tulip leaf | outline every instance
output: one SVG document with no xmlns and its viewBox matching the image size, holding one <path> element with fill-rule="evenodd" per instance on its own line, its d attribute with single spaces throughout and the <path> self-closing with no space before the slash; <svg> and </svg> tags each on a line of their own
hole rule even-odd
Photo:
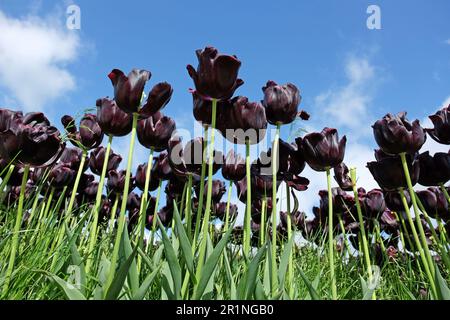
<svg viewBox="0 0 450 320">
<path fill-rule="evenodd" d="M 66 235 L 69 240 L 69 244 L 71 252 L 71 256 L 72 264 L 78 267 L 79 268 L 80 278 L 79 276 L 80 284 L 80 291 L 83 295 L 85 294 L 86 282 L 86 277 L 85 266 L 81 257 L 78 251 L 77 247 L 75 243 L 77 239 L 77 235 L 73 235 L 69 229 L 69 228 L 65 222 L 63 226 L 63 228 L 65 228 Z"/>
<path fill-rule="evenodd" d="M 137 246 L 132 252 L 130 256 L 121 264 L 113 280 L 108 288 L 105 296 L 105 300 L 116 300 L 119 296 L 124 284 L 128 274 L 131 266 L 137 253 Z"/>
<path fill-rule="evenodd" d="M 196 283 L 196 279 L 194 269 L 193 257 L 192 252 L 192 246 L 190 241 L 183 226 L 176 203 L 174 202 L 174 214 L 176 230 L 177 230 L 183 256 L 185 262 L 194 284 Z"/>
<path fill-rule="evenodd" d="M 298 271 L 308 290 L 312 300 L 320 300 L 320 297 L 316 290 L 301 269 L 299 267 Z"/>
<path fill-rule="evenodd" d="M 86 297 L 82 294 L 80 290 L 79 290 L 72 284 L 62 279 L 56 275 L 50 274 L 46 272 L 43 273 L 47 275 L 47 277 L 48 277 L 52 279 L 64 292 L 66 296 L 69 300 L 86 300 Z"/>
<path fill-rule="evenodd" d="M 228 280 L 230 287 L 230 298 L 231 300 L 235 300 L 237 298 L 236 291 L 236 287 L 232 272 L 230 265 L 230 264 L 227 251 L 225 249 L 224 254 L 224 260 L 225 268 Z"/>
<path fill-rule="evenodd" d="M 442 276 L 437 265 L 435 265 L 435 283 L 438 296 L 438 299 L 443 300 L 450 300 L 450 290 L 445 280 Z"/>
<path fill-rule="evenodd" d="M 285 246 L 284 250 L 282 254 L 279 266 L 278 275 L 280 285 L 284 284 L 287 267 L 288 267 L 289 259 L 293 244 L 294 236 L 291 236 L 290 240 L 288 242 Z"/>
<path fill-rule="evenodd" d="M 246 273 L 240 281 L 244 281 L 244 285 L 243 283 L 240 299 L 251 299 L 253 293 L 254 293 L 256 285 L 256 280 L 260 263 L 263 258 L 267 248 L 267 244 L 259 249 L 257 253 L 251 261 L 248 266 Z"/>
<path fill-rule="evenodd" d="M 128 277 L 127 277 L 131 291 L 133 295 L 136 293 L 139 288 L 139 277 L 137 268 L 136 261 L 133 259 L 129 268 L 128 273 Z M 129 237 L 128 232 L 124 232 L 124 234 L 122 238 L 123 252 L 126 257 L 128 257 L 132 254 L 133 250 L 130 241 Z M 138 247 L 137 245 L 136 248 Z"/>
<path fill-rule="evenodd" d="M 99 266 L 97 278 L 98 278 L 98 283 L 94 290 L 94 299 L 97 300 L 102 300 L 104 295 L 104 287 L 107 281 L 107 276 L 110 269 L 111 264 L 104 254 L 103 254 L 101 258 L 101 261 Z"/>
<path fill-rule="evenodd" d="M 211 277 L 214 271 L 221 254 L 227 243 L 233 229 L 231 226 L 227 231 L 222 237 L 207 260 L 203 268 L 202 273 L 197 286 L 195 288 L 195 294 L 194 299 L 199 300 L 202 296 Z"/>
<path fill-rule="evenodd" d="M 177 256 L 170 240 L 168 237 L 166 232 L 158 216 L 157 216 L 157 221 L 159 225 L 162 237 L 163 244 L 166 257 L 169 266 L 173 281 L 174 287 L 174 295 L 178 300 L 181 296 L 181 283 L 182 285 L 181 268 Z"/>
<path fill-rule="evenodd" d="M 143 300 L 149 288 L 157 274 L 159 273 L 160 269 L 159 267 L 152 271 L 152 273 L 151 273 L 147 275 L 143 282 L 137 291 L 133 296 L 132 299 L 135 300 Z"/>
<path fill-rule="evenodd" d="M 260 300 L 267 300 L 267 297 L 264 291 L 264 289 L 262 285 L 260 280 L 258 279 L 257 278 L 256 284 L 255 295 L 255 299 Z"/>
</svg>

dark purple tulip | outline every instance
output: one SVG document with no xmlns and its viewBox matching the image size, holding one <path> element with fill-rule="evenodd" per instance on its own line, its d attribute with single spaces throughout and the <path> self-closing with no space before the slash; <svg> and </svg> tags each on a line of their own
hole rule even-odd
<svg viewBox="0 0 450 320">
<path fill-rule="evenodd" d="M 145 187 L 146 175 L 148 163 L 144 163 L 139 165 L 138 166 L 135 177 L 135 182 L 137 187 L 142 191 L 144 191 Z M 149 187 L 148 191 L 153 191 L 157 189 L 159 184 L 159 179 L 151 174 L 150 176 Z M 153 172 L 153 167 L 152 170 Z"/>
<path fill-rule="evenodd" d="M 49 185 L 57 189 L 60 189 L 73 183 L 76 175 L 76 171 L 67 166 L 63 163 L 59 163 L 51 168 L 50 171 L 48 178 Z"/>
<path fill-rule="evenodd" d="M 425 129 L 428 133 L 433 139 L 439 143 L 443 144 L 450 145 L 450 105 L 436 112 L 436 114 L 429 116 L 430 120 L 433 122 L 434 128 L 430 129 Z"/>
<path fill-rule="evenodd" d="M 218 50 L 212 47 L 206 47 L 202 50 L 196 50 L 196 54 L 198 59 L 198 66 L 196 71 L 192 65 L 187 66 L 188 73 L 194 82 L 197 93 L 205 99 L 210 99 L 225 100 L 231 98 L 237 88 L 243 84 L 242 80 L 237 78 L 241 62 L 234 56 L 218 54 Z"/>
<path fill-rule="evenodd" d="M 141 202 L 141 196 L 133 192 L 130 192 L 127 198 L 127 202 L 126 206 L 127 210 L 131 212 L 136 209 L 139 210 Z"/>
<path fill-rule="evenodd" d="M 95 179 L 94 175 L 90 174 L 83 173 L 81 176 L 77 191 L 80 192 L 82 192 L 86 187 L 92 183 Z"/>
<path fill-rule="evenodd" d="M 97 120 L 103 132 L 108 135 L 115 136 L 126 136 L 131 132 L 132 128 L 132 117 L 130 114 L 123 111 L 118 107 L 115 101 L 108 98 L 103 98 L 96 101 L 97 111 Z"/>
<path fill-rule="evenodd" d="M 214 213 L 216 217 L 223 221 L 225 221 L 226 217 L 226 211 L 227 203 L 225 202 L 220 202 L 215 204 Z M 234 221 L 237 217 L 238 213 L 238 209 L 237 205 L 230 203 L 229 210 L 229 221 Z"/>
<path fill-rule="evenodd" d="M 185 183 L 179 179 L 175 177 L 170 179 L 166 185 L 165 190 L 167 197 L 173 200 L 182 195 L 184 189 Z"/>
<path fill-rule="evenodd" d="M 21 119 L 23 116 L 22 112 L 18 112 L 7 109 L 4 109 L 0 108 L 0 132 L 2 132 L 8 130 L 13 122 L 18 119 Z"/>
<path fill-rule="evenodd" d="M 162 208 L 161 208 L 159 212 L 157 213 L 159 218 L 161 222 L 164 227 L 169 227 L 171 224 L 173 217 L 173 205 L 169 204 L 165 204 L 167 205 Z M 147 216 L 147 227 L 148 229 L 152 229 L 154 215 L 152 214 Z M 158 228 L 158 224 L 156 224 L 157 229 Z"/>
<path fill-rule="evenodd" d="M 334 213 L 343 214 L 345 218 L 348 213 L 352 211 L 354 206 L 355 201 L 353 197 L 341 189 L 337 187 L 332 189 L 332 197 L 333 209 Z M 320 209 L 322 214 L 327 215 L 323 217 L 327 220 L 328 210 L 328 190 L 319 190 L 320 202 Z"/>
<path fill-rule="evenodd" d="M 288 124 L 294 121 L 298 114 L 298 109 L 301 99 L 300 93 L 298 89 L 294 84 L 290 83 L 279 85 L 273 81 L 268 81 L 266 85 L 262 88 L 264 95 L 264 99 L 262 102 L 266 112 L 267 121 L 273 125 L 280 124 Z"/>
<path fill-rule="evenodd" d="M 114 192 L 112 193 L 122 194 L 124 190 L 125 183 L 126 171 L 124 170 L 116 171 L 118 170 L 110 170 L 107 174 L 107 188 L 108 192 Z M 129 189 L 130 191 L 134 189 L 134 179 L 132 176 L 130 179 L 130 185 Z"/>
<path fill-rule="evenodd" d="M 232 148 L 227 154 L 225 161 L 222 167 L 222 174 L 225 179 L 232 181 L 237 181 L 241 180 L 245 177 L 246 173 L 245 161 L 238 153 L 236 156 Z"/>
<path fill-rule="evenodd" d="M 384 196 L 382 190 L 378 189 L 374 189 L 365 194 L 362 200 L 363 212 L 364 212 L 366 217 L 369 218 L 375 218 L 386 210 L 386 204 L 384 198 Z"/>
<path fill-rule="evenodd" d="M 256 198 L 252 198 L 252 204 L 251 202 L 252 211 L 251 215 L 252 221 L 253 221 L 258 224 L 262 223 L 261 222 L 262 214 L 262 199 Z M 266 219 L 267 221 L 270 217 L 270 213 L 272 209 L 272 199 L 270 198 L 266 198 Z M 239 199 L 244 203 L 246 203 L 246 199 Z"/>
<path fill-rule="evenodd" d="M 434 218 L 439 217 L 445 221 L 447 221 L 450 217 L 450 212 L 448 202 L 445 197 L 443 193 L 439 188 L 435 187 L 431 187 L 426 190 L 418 191 L 417 194 L 428 215 Z"/>
<path fill-rule="evenodd" d="M 61 140 L 59 131 L 54 127 L 49 125 L 48 119 L 41 113 L 29 113 L 22 117 L 20 113 L 12 114 L 8 111 L 2 111 L 3 118 L 1 126 L 6 127 L 0 133 L 0 156 L 8 161 L 14 160 L 15 163 L 23 164 L 27 164 L 34 167 L 44 167 L 53 164 L 59 157 L 64 149 L 65 145 Z"/>
<path fill-rule="evenodd" d="M 101 175 L 104 162 L 106 153 L 106 148 L 101 146 L 93 150 L 90 154 L 89 163 L 89 167 L 92 172 L 97 175 Z M 106 172 L 117 169 L 123 158 L 119 155 L 114 153 L 113 150 L 110 150 L 110 154 L 108 160 Z"/>
<path fill-rule="evenodd" d="M 155 156 L 154 162 L 152 168 L 151 175 L 156 181 L 161 180 L 169 180 L 172 176 L 172 170 L 170 166 L 168 155 L 167 151 L 162 151 L 156 158 Z"/>
<path fill-rule="evenodd" d="M 301 145 L 304 157 L 309 166 L 316 171 L 324 171 L 328 168 L 334 168 L 343 161 L 345 153 L 346 139 L 345 135 L 339 142 L 339 138 L 337 130 L 332 128 L 324 128 L 320 133 L 316 132 L 308 134 L 301 140 Z M 297 145 L 300 141 L 300 139 L 296 139 Z"/>
<path fill-rule="evenodd" d="M 168 142 L 172 135 L 176 127 L 174 120 L 169 117 L 165 116 L 160 112 L 157 113 L 149 117 L 138 122 L 137 130 L 137 134 L 139 142 L 148 149 L 152 149 L 159 152 L 165 150 L 168 146 Z"/>
<path fill-rule="evenodd" d="M 253 163 L 250 170 L 251 174 L 251 186 L 252 198 L 261 198 L 265 195 L 271 195 L 273 188 L 273 182 L 272 175 L 267 174 L 266 168 L 261 167 L 258 163 Z M 281 183 L 281 181 L 277 179 L 276 188 L 278 188 Z M 245 180 L 247 179 L 242 179 Z"/>
<path fill-rule="evenodd" d="M 17 185 L 19 186 L 11 186 L 11 187 L 4 201 L 5 201 L 5 205 L 11 205 L 17 202 L 19 199 L 21 192 L 21 185 Z M 35 190 L 35 186 L 33 183 L 27 182 L 26 186 L 25 187 L 24 195 L 25 199 L 26 199 L 30 198 Z"/>
<path fill-rule="evenodd" d="M 64 115 L 61 119 L 61 123 L 64 127 L 64 128 L 69 134 L 69 136 L 74 135 L 77 133 L 77 128 L 75 123 L 75 119 L 72 116 L 68 115 Z"/>
<path fill-rule="evenodd" d="M 78 170 L 81 163 L 82 154 L 82 150 L 76 147 L 72 148 L 66 147 L 61 155 L 59 159 L 59 161 L 72 169 L 77 171 Z M 88 166 L 89 165 L 86 161 L 85 164 L 83 168 L 83 172 L 87 170 Z"/>
<path fill-rule="evenodd" d="M 400 225 L 395 216 L 391 211 L 387 209 L 382 214 L 380 218 L 380 229 L 390 234 L 394 234 L 399 229 Z"/>
<path fill-rule="evenodd" d="M 190 174 L 196 181 L 200 180 L 202 163 L 204 160 L 207 164 L 207 171 L 209 162 L 208 159 L 204 159 L 205 153 L 206 143 L 200 136 L 191 140 L 183 147 L 181 137 L 175 136 L 170 139 L 168 144 L 169 160 L 170 165 L 174 174 L 182 178 L 186 178 Z M 221 167 L 223 163 L 223 154 L 219 151 L 214 151 L 213 156 L 213 174 L 215 174 Z"/>
<path fill-rule="evenodd" d="M 353 184 L 349 175 L 349 170 L 345 163 L 343 162 L 335 167 L 334 168 L 334 176 L 335 180 L 338 184 L 341 189 L 347 191 L 351 191 L 353 188 Z"/>
<path fill-rule="evenodd" d="M 91 114 L 85 114 L 83 118 L 81 119 L 79 129 L 79 136 L 81 144 L 88 149 L 93 149 L 98 147 L 101 143 L 104 135 L 95 115 Z"/>
<path fill-rule="evenodd" d="M 194 91 L 192 92 L 193 102 L 193 112 L 194 118 L 204 126 L 207 125 L 211 125 L 212 119 L 212 101 L 209 99 L 205 99 L 196 92 Z M 232 104 L 230 100 L 226 100 L 222 101 L 217 101 L 216 114 L 216 127 L 222 125 L 225 121 L 225 109 L 231 108 Z"/>
<path fill-rule="evenodd" d="M 82 196 L 83 195 L 88 199 L 86 200 L 91 201 L 95 200 L 96 196 L 98 191 L 99 183 L 98 181 L 93 181 L 87 185 L 82 192 Z"/>
<path fill-rule="evenodd" d="M 289 187 L 294 189 L 297 191 L 304 191 L 308 189 L 308 186 L 310 182 L 307 178 L 296 175 L 293 175 L 292 177 L 285 181 Z"/>
<path fill-rule="evenodd" d="M 211 198 L 214 203 L 219 203 L 223 195 L 226 191 L 226 188 L 224 182 L 220 180 L 214 180 L 213 179 L 212 184 Z M 198 198 L 200 195 L 200 185 L 195 186 L 195 191 Z M 205 181 L 204 186 L 204 196 L 206 200 L 206 198 L 208 185 L 207 187 L 207 181 Z"/>
<path fill-rule="evenodd" d="M 265 110 L 261 103 L 255 102 L 249 102 L 247 97 L 239 96 L 234 98 L 230 102 L 231 106 L 224 106 L 221 111 L 220 115 L 217 119 L 217 128 L 226 139 L 236 144 L 245 144 L 247 140 L 251 144 L 257 144 L 265 137 L 267 125 Z"/>
<path fill-rule="evenodd" d="M 424 186 L 437 186 L 445 183 L 450 180 L 450 153 L 435 153 L 434 156 L 430 156 L 429 151 L 426 151 L 418 156 L 420 167 L 420 173 L 418 183 Z"/>
<path fill-rule="evenodd" d="M 153 115 L 157 113 L 165 107 L 169 102 L 172 96 L 173 90 L 170 84 L 166 82 L 162 82 L 157 84 L 153 87 L 149 93 L 146 103 L 144 104 L 142 108 L 139 112 L 141 116 L 145 118 Z"/>
<path fill-rule="evenodd" d="M 133 207 L 130 212 L 128 218 L 128 228 L 130 232 L 135 226 L 136 226 L 139 221 L 140 206 L 137 207 Z M 154 214 L 154 212 L 156 204 L 156 198 L 154 197 L 148 197 L 148 202 L 145 215 L 146 219 Z M 140 200 L 139 196 L 137 199 Z"/>
<path fill-rule="evenodd" d="M 24 167 L 20 165 L 15 165 L 15 166 L 8 181 L 8 185 L 11 186 L 20 186 L 21 184 L 24 171 Z M 0 173 L 4 173 L 5 174 L 9 167 L 10 162 L 3 159 L 0 159 Z M 34 171 L 30 173 L 30 178 L 34 181 L 32 182 L 36 182 L 36 180 L 32 178 L 35 176 Z M 41 170 L 41 168 L 38 169 Z"/>
<path fill-rule="evenodd" d="M 408 153 L 413 154 L 419 150 L 426 141 L 426 135 L 418 120 L 416 120 L 411 123 L 406 119 L 406 112 L 402 112 L 395 116 L 389 113 L 379 120 L 372 126 L 375 139 L 381 150 L 388 154 L 394 155 L 402 153 Z"/>
<path fill-rule="evenodd" d="M 399 191 L 385 191 L 384 194 L 385 201 L 386 205 L 391 211 L 398 212 L 404 212 L 405 210 Z M 409 209 L 410 208 L 412 204 L 410 195 L 408 191 L 407 190 L 403 190 Z"/>
<path fill-rule="evenodd" d="M 236 245 L 241 245 L 243 242 L 243 226 L 235 226 L 232 231 L 231 234 L 231 242 Z"/>
<path fill-rule="evenodd" d="M 151 72 L 144 70 L 134 69 L 126 76 L 121 70 L 113 69 L 108 75 L 114 87 L 114 99 L 118 107 L 123 111 L 130 114 L 140 112 L 139 107 L 140 107 L 144 89 L 146 82 L 151 78 Z"/>
<path fill-rule="evenodd" d="M 381 188 L 385 190 L 396 190 L 401 187 L 407 188 L 406 178 L 405 177 L 401 160 L 399 156 L 388 156 L 384 154 L 381 158 L 381 153 L 376 151 L 376 157 L 380 160 L 367 163 L 367 167 Z M 413 157 L 409 154 L 407 154 L 406 158 L 409 171 L 411 176 L 412 184 L 415 185 L 418 181 L 420 169 L 419 163 L 416 159 L 412 160 Z"/>
</svg>

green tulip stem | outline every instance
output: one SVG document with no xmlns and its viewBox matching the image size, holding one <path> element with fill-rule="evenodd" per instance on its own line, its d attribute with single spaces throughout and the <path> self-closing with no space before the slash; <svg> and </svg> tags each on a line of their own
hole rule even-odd
<svg viewBox="0 0 450 320">
<path fill-rule="evenodd" d="M 330 272 L 331 283 L 332 297 L 333 300 L 337 300 L 337 291 L 335 274 L 334 255 L 334 248 L 333 225 L 333 204 L 332 200 L 331 179 L 330 168 L 327 168 L 326 171 L 327 180 L 328 198 L 328 248 Z"/>
<path fill-rule="evenodd" d="M 153 164 L 153 157 L 154 151 L 151 147 L 149 157 L 147 163 L 146 173 L 143 193 L 141 197 L 141 201 L 139 213 L 139 244 L 143 249 L 143 239 L 145 231 L 145 220 L 148 203 L 148 193 L 151 176 L 151 172 Z"/>
<path fill-rule="evenodd" d="M 293 268 L 293 254 L 294 246 L 289 253 L 288 266 L 288 277 L 289 293 L 289 297 L 292 298 L 294 293 Z M 290 188 L 286 183 L 287 203 L 287 220 L 288 238 L 288 242 L 290 241 L 293 236 L 292 227 L 291 211 L 290 194 Z"/>
<path fill-rule="evenodd" d="M 133 113 L 132 129 L 131 133 L 131 137 L 128 155 L 128 160 L 127 164 L 125 182 L 120 212 L 119 216 L 118 227 L 114 244 L 110 268 L 105 288 L 109 288 L 113 280 L 115 275 L 117 262 L 121 239 L 125 224 L 125 217 L 127 201 L 129 192 L 130 182 L 130 177 L 132 165 L 133 156 L 136 134 L 137 123 L 139 114 L 137 113 Z M 105 293 L 109 291 L 106 289 Z"/>
<path fill-rule="evenodd" d="M 192 197 L 192 187 L 193 179 L 191 173 L 188 177 L 187 193 L 186 198 L 186 202 L 184 210 L 185 212 L 185 219 L 186 223 L 187 235 L 190 240 L 192 240 L 192 211 L 191 213 L 192 207 L 192 203 L 191 205 Z"/>
<path fill-rule="evenodd" d="M 230 213 L 230 207 L 232 191 L 233 181 L 230 180 L 229 182 L 227 198 L 226 212 L 225 217 L 224 232 L 226 232 L 227 231 L 229 227 Z"/>
<path fill-rule="evenodd" d="M 251 184 L 250 161 L 250 143 L 249 139 L 246 139 L 246 182 L 247 186 L 246 195 L 246 208 L 244 220 L 244 235 L 243 233 L 244 243 L 243 250 L 244 256 L 248 256 L 250 252 L 251 224 Z"/>
<path fill-rule="evenodd" d="M 277 243 L 276 239 L 277 235 L 277 224 L 276 213 L 277 207 L 276 203 L 277 193 L 277 179 L 278 163 L 277 165 L 278 155 L 279 151 L 278 151 L 280 131 L 280 124 L 277 122 L 275 135 L 273 143 L 272 164 L 272 211 L 271 215 L 272 233 L 272 242 L 271 261 L 272 265 L 271 284 L 271 292 L 272 296 L 276 296 L 278 289 L 278 280 L 277 273 L 278 275 L 277 266 L 276 255 Z"/>
<path fill-rule="evenodd" d="M 199 195 L 195 226 L 194 231 L 194 236 L 192 244 L 192 251 L 195 252 L 197 244 L 198 236 L 200 229 L 202 214 L 203 207 L 204 193 L 204 184 L 206 172 L 206 161 L 204 161 L 204 156 L 202 152 L 202 158 L 201 173 L 200 182 Z M 203 141 L 207 141 L 208 137 L 208 127 L 206 127 L 204 131 L 204 136 Z M 203 148 L 202 151 L 203 153 Z"/>
<path fill-rule="evenodd" d="M 212 192 L 212 186 L 213 166 L 214 150 L 216 119 L 217 100 L 213 98 L 212 103 L 212 116 L 210 136 L 208 167 L 207 194 L 205 212 L 203 219 L 202 228 L 201 232 L 202 236 L 200 244 L 199 254 L 199 258 L 196 273 L 196 279 L 200 279 L 204 263 L 206 251 L 207 238 L 210 215 Z M 194 289 L 194 297 L 197 289 L 197 284 Z M 204 184 L 201 180 L 201 185 Z M 200 192 L 200 197 L 202 194 Z"/>
<path fill-rule="evenodd" d="M 430 266 L 424 253 L 424 250 L 419 239 L 414 223 L 412 219 L 409 207 L 404 192 L 401 187 L 399 191 L 401 198 L 409 224 L 413 234 L 413 238 L 420 257 L 430 284 L 434 297 L 437 297 L 437 293 L 433 276 L 430 270 Z"/>
<path fill-rule="evenodd" d="M 89 274 L 92 264 L 93 260 L 91 255 L 93 252 L 97 237 L 98 221 L 99 212 L 102 198 L 103 191 L 105 180 L 105 178 L 107 171 L 113 136 L 109 134 L 102 170 L 96 196 L 96 200 L 95 205 L 93 209 L 93 221 L 89 235 L 89 241 L 87 253 L 86 274 Z"/>
<path fill-rule="evenodd" d="M 434 263 L 429 250 L 423 226 L 420 217 L 420 211 L 417 204 L 415 192 L 413 188 L 409 171 L 406 160 L 406 153 L 401 153 L 400 155 L 405 176 L 409 192 L 413 206 L 415 215 L 415 219 L 420 238 L 422 242 L 423 249 L 428 260 L 428 264 L 430 269 L 431 274 L 434 276 Z"/>
<path fill-rule="evenodd" d="M 77 173 L 77 174 L 72 191 L 68 206 L 66 212 L 67 215 L 71 214 L 72 212 L 73 207 L 78 188 L 84 168 L 85 163 L 87 155 L 87 150 L 83 149 L 79 167 Z"/>
<path fill-rule="evenodd" d="M 265 227 L 266 221 L 266 207 L 267 199 L 265 195 L 264 195 L 262 200 L 261 211 L 261 219 L 259 235 L 260 240 L 259 244 L 261 248 L 265 243 L 266 225 Z"/>
<path fill-rule="evenodd" d="M 151 244 L 153 248 L 154 238 L 154 236 L 156 232 L 156 226 L 158 214 L 158 210 L 160 197 L 161 193 L 162 180 L 159 180 L 159 183 L 158 188 L 156 201 L 155 205 L 155 209 L 153 214 L 152 225 L 151 239 L 150 240 L 147 244 L 147 247 L 150 243 Z"/>
<path fill-rule="evenodd" d="M 350 176 L 352 183 L 352 187 L 357 210 L 358 218 L 363 245 L 364 257 L 368 274 L 369 281 L 372 281 L 373 274 L 372 273 L 371 261 L 369 253 L 368 242 L 364 226 L 364 222 L 362 212 L 361 205 L 359 199 L 356 183 L 357 179 L 356 178 L 356 168 L 350 168 Z M 375 292 L 372 297 L 373 301 L 376 299 Z"/>
<path fill-rule="evenodd" d="M 15 167 L 13 164 L 11 164 L 8 169 L 6 176 L 3 179 L 1 184 L 0 185 L 0 198 L 2 197 L 3 191 L 5 188 L 12 174 Z"/>
<path fill-rule="evenodd" d="M 116 216 L 118 205 L 119 200 L 119 196 L 116 194 L 114 197 L 114 201 L 110 216 L 109 225 L 109 233 L 113 233 L 112 232 L 114 228 L 114 221 Z"/>
<path fill-rule="evenodd" d="M 23 208 L 26 188 L 26 184 L 28 180 L 30 166 L 27 164 L 24 168 L 21 184 L 18 207 L 13 234 L 12 236 L 11 249 L 8 265 L 4 279 L 3 289 L 2 293 L 5 298 L 8 292 L 12 274 L 14 267 L 15 260 L 18 249 L 19 239 L 19 234 L 22 221 L 23 213 Z"/>
</svg>

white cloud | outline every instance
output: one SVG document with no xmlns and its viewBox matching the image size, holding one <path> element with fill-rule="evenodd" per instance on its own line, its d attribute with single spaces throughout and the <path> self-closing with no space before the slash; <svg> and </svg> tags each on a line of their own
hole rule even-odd
<svg viewBox="0 0 450 320">
<path fill-rule="evenodd" d="M 363 134 L 368 135 L 371 128 L 366 125 L 369 121 L 368 107 L 372 99 L 371 92 L 374 82 L 375 68 L 370 63 L 367 58 L 359 58 L 352 55 L 347 61 L 345 67 L 345 73 L 348 81 L 345 85 L 330 89 L 318 95 L 315 99 L 316 108 L 323 111 L 328 116 L 327 119 L 333 118 L 334 126 L 341 126 L 353 130 L 358 130 L 359 134 Z"/>
<path fill-rule="evenodd" d="M 27 16 L 21 19 L 9 17 L 0 10 L 0 85 L 8 89 L 8 97 L 18 102 L 27 110 L 37 110 L 41 108 L 47 103 L 61 96 L 75 88 L 75 80 L 73 76 L 67 69 L 67 64 L 75 60 L 77 56 L 77 52 L 80 45 L 77 33 L 67 29 L 51 17 L 43 19 L 37 16 Z"/>
</svg>

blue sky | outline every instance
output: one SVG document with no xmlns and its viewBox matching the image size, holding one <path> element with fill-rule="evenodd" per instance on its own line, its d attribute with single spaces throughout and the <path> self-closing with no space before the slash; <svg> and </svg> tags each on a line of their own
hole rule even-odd
<svg viewBox="0 0 450 320">
<path fill-rule="evenodd" d="M 297 124 L 309 130 L 319 130 L 326 126 L 336 127 L 348 136 L 347 162 L 360 168 L 360 180 L 371 187 L 370 177 L 364 167 L 375 147 L 369 125 L 388 112 L 408 111 L 409 117 L 423 120 L 450 99 L 450 28 L 448 24 L 449 0 L 421 1 L 324 1 L 155 1 L 49 1 L 1 0 L 0 8 L 0 105 L 14 109 L 44 110 L 58 126 L 59 118 L 66 113 L 74 114 L 94 105 L 96 99 L 113 93 L 107 74 L 115 67 L 127 72 L 134 67 L 150 70 L 153 75 L 149 85 L 162 81 L 169 81 L 174 87 L 174 96 L 164 112 L 176 120 L 179 125 L 188 129 L 193 127 L 192 103 L 188 88 L 194 86 L 185 69 L 188 63 L 196 65 L 195 50 L 211 44 L 224 53 L 236 54 L 242 62 L 240 77 L 246 82 L 236 93 L 257 101 L 262 98 L 261 88 L 269 78 L 281 83 L 292 82 L 301 89 L 303 99 L 301 107 L 311 113 L 311 122 Z M 66 9 L 72 3 L 81 8 L 81 30 L 66 29 Z M 366 9 L 370 4 L 379 5 L 381 12 L 381 30 L 368 30 Z M 308 169 L 304 174 L 313 180 L 309 194 L 315 194 L 325 180 Z M 116 141 L 116 149 L 125 154 L 128 141 Z M 137 149 L 138 160 L 146 158 L 145 150 Z M 316 200 L 304 200 L 305 207 L 309 206 Z M 438 150 L 439 146 L 430 143 L 429 149 Z M 287 126 L 283 131 L 284 138 L 289 134 Z"/>
</svg>

